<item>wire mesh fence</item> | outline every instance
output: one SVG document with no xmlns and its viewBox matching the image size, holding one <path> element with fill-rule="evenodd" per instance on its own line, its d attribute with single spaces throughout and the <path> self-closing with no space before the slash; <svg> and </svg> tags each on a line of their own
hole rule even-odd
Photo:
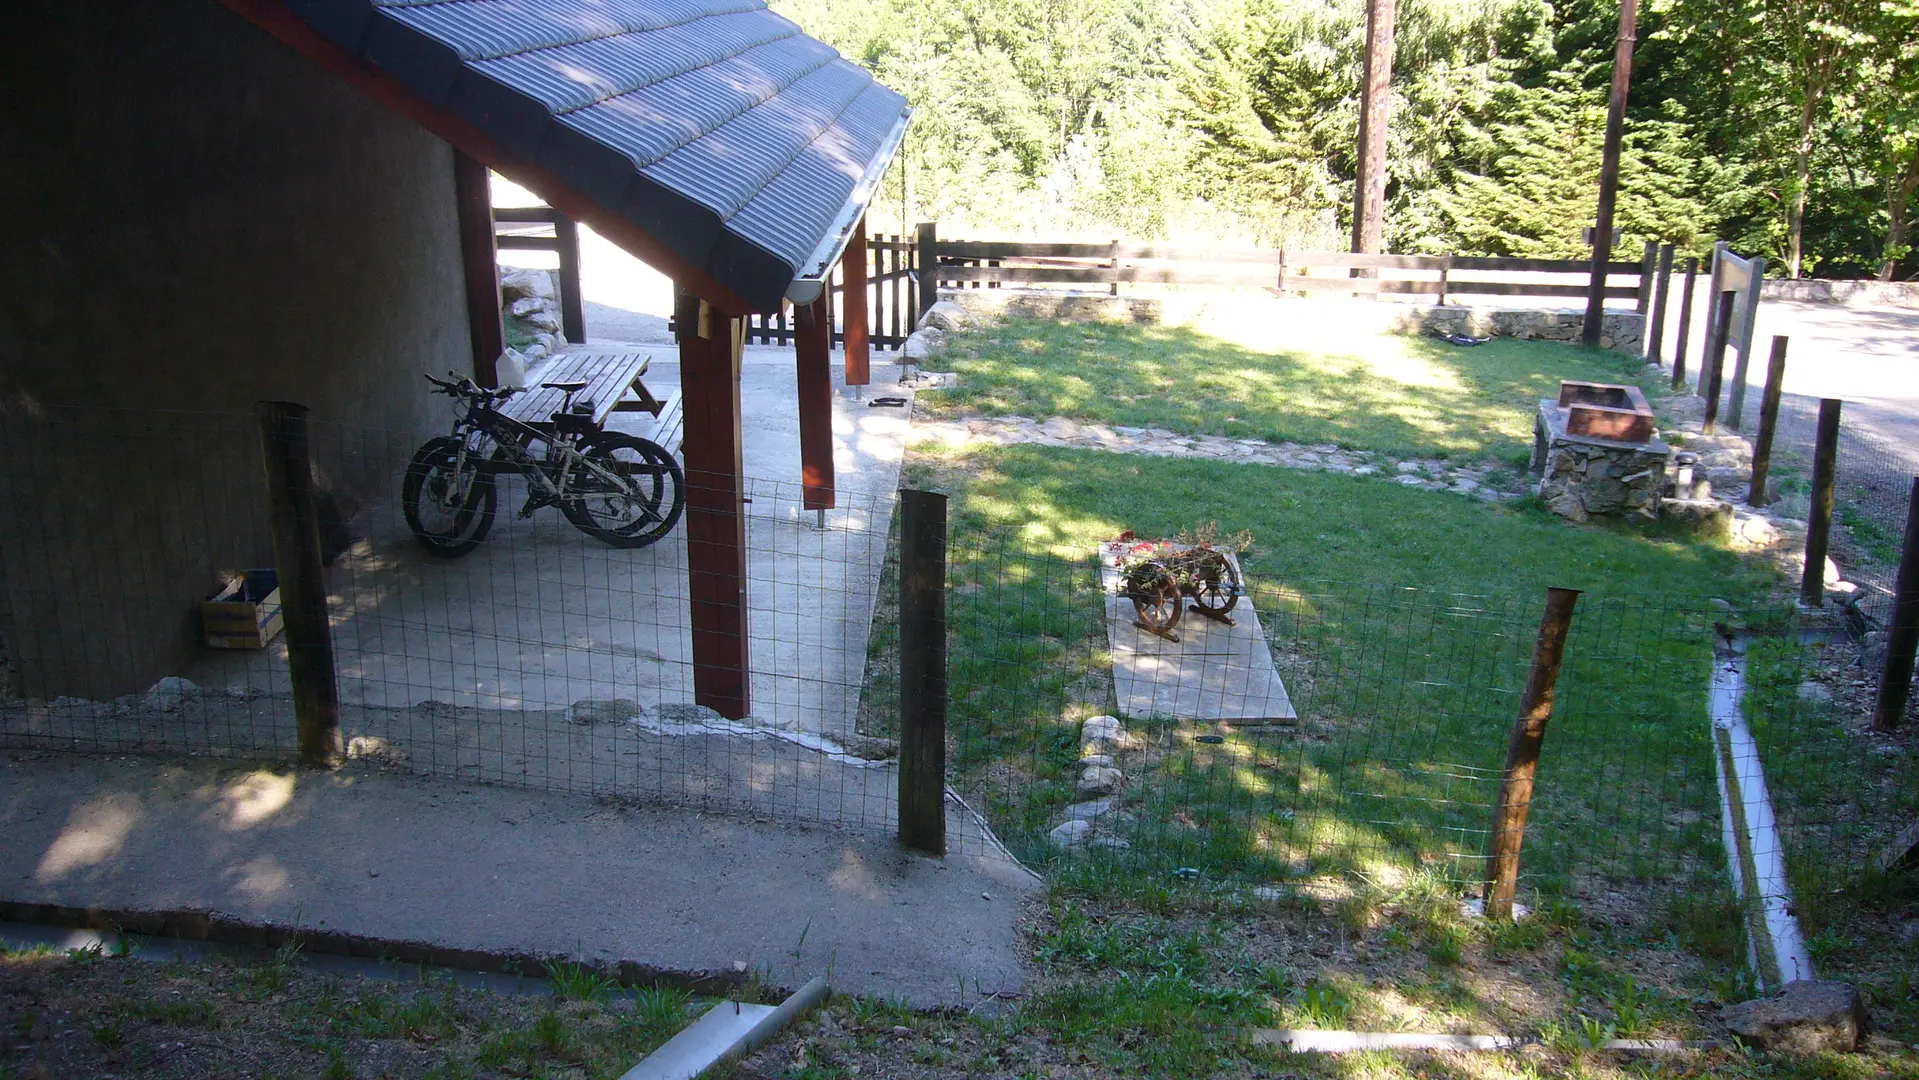
<svg viewBox="0 0 1919 1080">
<path fill-rule="evenodd" d="M 1422 874 L 1464 886 L 1482 879 L 1511 733 L 1539 625 L 1541 596 L 1461 596 L 1372 583 L 1244 580 L 1242 590 L 1178 596 L 1176 625 L 1142 627 L 1125 545 L 1078 552 L 1029 536 L 953 534 L 947 548 L 949 850 L 1013 854 L 1060 873 L 1117 865 L 1136 875 L 1258 882 Z M 416 773 L 887 832 L 897 827 L 900 691 L 896 493 L 844 491 L 824 518 L 805 508 L 801 485 L 754 480 L 745 507 L 746 689 L 751 706 L 733 719 L 702 706 L 687 523 L 643 548 L 611 545 L 539 501 L 519 472 L 500 473 L 492 526 L 457 558 L 428 552 L 404 508 L 408 470 L 427 434 L 313 423 L 309 428 L 342 735 L 351 758 Z M 1586 595 L 1575 613 L 1526 833 L 1522 873 L 1536 888 L 1645 881 L 1719 897 L 1730 880 L 1728 790 L 1746 818 L 1761 816 L 1736 779 L 1743 753 L 1769 783 L 1770 849 L 1803 890 L 1856 879 L 1891 833 L 1919 814 L 1919 769 L 1910 735 L 1867 732 L 1861 650 L 1838 628 L 1790 609 L 1737 611 L 1693 597 L 1652 604 Z M 244 574 L 276 565 L 256 416 L 76 412 L 0 419 L 0 569 L 9 674 L 0 694 L 0 738 L 11 747 L 291 760 L 299 728 L 284 634 L 257 648 L 208 648 L 199 604 Z"/>
<path fill-rule="evenodd" d="M 801 484 L 756 480 L 746 483 L 747 714 L 733 720 L 697 703 L 686 524 L 646 547 L 611 546 L 530 497 L 533 482 L 511 470 L 499 473 L 492 526 L 455 558 L 422 546 L 402 505 L 407 471 L 423 435 L 314 422 L 309 428 L 341 731 L 349 757 L 419 773 L 858 827 L 889 827 L 894 784 L 887 750 L 854 734 L 867 637 L 894 495 L 843 491 L 825 515 L 804 509 Z M 200 601 L 276 564 L 256 417 L 58 413 L 0 424 L 0 496 L 12 510 L 0 535 L 14 695 L 4 706 L 4 737 L 14 746 L 101 751 L 157 751 L 288 759 L 298 740 L 286 634 L 255 648 L 208 648 Z"/>
<path fill-rule="evenodd" d="M 1174 643 L 1141 630 L 1091 556 L 1013 555 L 1006 539 L 955 538 L 952 597 L 952 780 L 1018 856 L 1038 864 L 1107 863 L 1152 881 L 1178 875 L 1256 884 L 1326 877 L 1439 877 L 1464 887 L 1483 880 L 1508 746 L 1539 625 L 1541 597 L 1456 596 L 1373 584 L 1248 581 L 1228 626 L 1190 613 Z M 1553 890 L 1635 881 L 1722 895 L 1729 880 L 1720 738 L 1734 713 L 1749 725 L 1777 803 L 1779 857 L 1804 870 L 1808 887 L 1856 879 L 1895 830 L 1919 812 L 1911 741 L 1871 735 L 1851 688 L 1860 649 L 1824 623 L 1802 625 L 1796 609 L 1728 611 L 1700 596 L 1654 606 L 1587 595 L 1575 613 L 1525 836 L 1523 875 Z M 1730 707 L 1724 697 L 1719 666 L 1736 656 L 1752 683 Z M 1086 734 L 1101 729 L 1110 714 L 1125 728 L 1117 742 Z"/>
</svg>

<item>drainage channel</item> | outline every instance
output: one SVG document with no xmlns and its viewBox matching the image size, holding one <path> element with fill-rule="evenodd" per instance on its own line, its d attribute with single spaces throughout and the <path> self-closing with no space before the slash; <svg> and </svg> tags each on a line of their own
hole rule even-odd
<svg viewBox="0 0 1919 1080">
<path fill-rule="evenodd" d="M 1744 915 L 1749 963 L 1763 990 L 1775 990 L 1789 982 L 1816 978 L 1809 953 L 1793 912 L 1782 845 L 1757 746 L 1744 714 L 1747 644 L 1759 635 L 1736 632 L 1726 635 L 1726 644 L 1716 646 L 1708 703 L 1722 816 L 1722 831 L 1732 879 Z"/>
</svg>

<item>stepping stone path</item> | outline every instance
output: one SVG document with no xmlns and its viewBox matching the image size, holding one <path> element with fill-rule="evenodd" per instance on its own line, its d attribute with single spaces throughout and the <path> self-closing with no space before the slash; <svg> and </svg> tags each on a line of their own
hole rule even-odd
<svg viewBox="0 0 1919 1080">
<path fill-rule="evenodd" d="M 1080 758 L 1082 772 L 1077 788 L 1081 801 L 1067 808 L 1062 822 L 1049 832 L 1049 840 L 1055 847 L 1065 849 L 1083 844 L 1122 851 L 1130 845 L 1122 838 L 1095 836 L 1095 821 L 1117 811 L 1119 801 L 1116 794 L 1124 782 L 1124 773 L 1113 764 L 1120 752 L 1137 748 L 1138 742 L 1115 716 L 1102 715 L 1089 718 L 1082 723 L 1080 739 Z"/>
<path fill-rule="evenodd" d="M 1332 444 L 1310 445 L 1208 435 L 1185 435 L 1164 429 L 1081 423 L 1059 416 L 1042 421 L 1023 417 L 993 417 L 943 421 L 914 420 L 914 438 L 941 441 L 955 446 L 1020 444 L 1083 448 L 1149 456 L 1184 457 L 1315 470 L 1354 475 L 1376 475 L 1422 490 L 1449 491 L 1493 502 L 1520 498 L 1529 486 L 1525 477 L 1485 463 L 1457 463 L 1434 459 L 1400 459 L 1370 452 L 1346 450 Z"/>
</svg>

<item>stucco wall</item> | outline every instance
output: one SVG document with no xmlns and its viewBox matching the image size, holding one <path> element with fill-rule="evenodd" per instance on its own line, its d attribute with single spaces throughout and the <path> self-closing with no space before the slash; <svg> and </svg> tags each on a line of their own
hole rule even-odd
<svg viewBox="0 0 1919 1080">
<path fill-rule="evenodd" d="M 325 482 L 354 502 L 390 498 L 394 455 L 447 415 L 425 395 L 420 373 L 470 369 L 449 148 L 210 0 L 29 0 L 12 8 L 0 44 L 0 206 L 0 473 L 0 562 L 8 602 L 1 608 L 24 693 L 99 696 L 136 690 L 180 665 L 198 647 L 195 603 L 223 570 L 270 562 L 251 409 L 261 399 L 295 400 L 342 429 L 321 428 L 316 452 Z"/>
</svg>

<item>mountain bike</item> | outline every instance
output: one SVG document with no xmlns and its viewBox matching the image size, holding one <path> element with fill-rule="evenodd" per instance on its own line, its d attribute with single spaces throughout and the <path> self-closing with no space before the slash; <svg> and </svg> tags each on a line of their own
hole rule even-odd
<svg viewBox="0 0 1919 1080">
<path fill-rule="evenodd" d="M 546 423 L 526 423 L 505 414 L 498 407 L 518 392 L 518 388 L 486 389 L 463 377 L 443 381 L 428 375 L 428 382 L 463 405 L 450 434 L 429 440 L 411 457 L 402 486 L 402 508 L 409 528 L 428 552 L 448 558 L 468 553 L 485 539 L 497 514 L 499 476 L 512 470 L 526 478 L 529 494 L 518 515 L 524 520 L 543 506 L 557 506 L 574 527 L 616 548 L 642 548 L 668 535 L 683 513 L 685 497 L 683 471 L 668 451 L 649 440 L 599 427 L 589 404 L 573 402 L 585 382 L 543 383 L 543 387 L 562 391 L 565 401 Z"/>
</svg>

